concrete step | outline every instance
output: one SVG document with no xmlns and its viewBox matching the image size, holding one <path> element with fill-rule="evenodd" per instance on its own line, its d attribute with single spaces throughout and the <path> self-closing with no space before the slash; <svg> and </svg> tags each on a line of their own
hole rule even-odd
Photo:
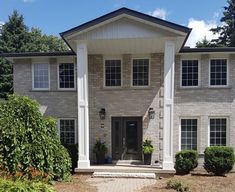
<svg viewBox="0 0 235 192">
<path fill-rule="evenodd" d="M 129 172 L 131 173 L 125 172 L 94 172 L 92 175 L 92 177 L 99 178 L 133 178 L 150 179 L 155 179 L 156 177 L 155 173 L 137 173 Z"/>
</svg>

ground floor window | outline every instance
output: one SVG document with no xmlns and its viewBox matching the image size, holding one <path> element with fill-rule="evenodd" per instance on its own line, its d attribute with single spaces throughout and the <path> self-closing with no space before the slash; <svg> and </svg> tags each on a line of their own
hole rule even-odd
<svg viewBox="0 0 235 192">
<path fill-rule="evenodd" d="M 75 144 L 76 142 L 76 137 L 75 120 L 73 119 L 60 119 L 59 122 L 59 129 L 60 139 L 62 144 L 67 145 Z"/>
<path fill-rule="evenodd" d="M 181 119 L 181 150 L 197 150 L 197 134 L 198 120 L 196 119 Z"/>
<path fill-rule="evenodd" d="M 226 135 L 227 119 L 225 118 L 210 118 L 210 146 L 225 146 L 226 144 Z"/>
</svg>

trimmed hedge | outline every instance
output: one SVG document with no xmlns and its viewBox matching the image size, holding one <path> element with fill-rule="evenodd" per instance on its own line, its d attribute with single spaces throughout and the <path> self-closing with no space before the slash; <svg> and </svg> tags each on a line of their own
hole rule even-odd
<svg viewBox="0 0 235 192">
<path fill-rule="evenodd" d="M 234 151 L 232 147 L 222 146 L 212 146 L 206 148 L 204 154 L 204 167 L 208 173 L 212 173 L 219 176 L 222 175 L 223 175 L 231 171 L 233 168 L 235 161 Z"/>
<path fill-rule="evenodd" d="M 178 152 L 175 156 L 175 165 L 174 167 L 176 171 L 176 174 L 181 174 L 179 175 L 187 174 L 192 170 L 197 167 L 198 163 L 198 155 L 197 151 L 191 150 L 185 150 Z"/>
</svg>

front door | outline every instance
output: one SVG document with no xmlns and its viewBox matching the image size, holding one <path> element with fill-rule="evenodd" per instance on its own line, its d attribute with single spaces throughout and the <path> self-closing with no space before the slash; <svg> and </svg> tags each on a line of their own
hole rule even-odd
<svg viewBox="0 0 235 192">
<path fill-rule="evenodd" d="M 113 117 L 112 120 L 112 156 L 114 160 L 141 160 L 142 158 L 142 117 Z"/>
</svg>

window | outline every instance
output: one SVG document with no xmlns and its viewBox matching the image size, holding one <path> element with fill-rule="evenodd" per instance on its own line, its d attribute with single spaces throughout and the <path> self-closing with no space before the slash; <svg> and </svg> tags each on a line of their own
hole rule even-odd
<svg viewBox="0 0 235 192">
<path fill-rule="evenodd" d="M 210 121 L 210 146 L 225 146 L 226 144 L 226 135 L 227 119 L 225 118 L 211 118 Z"/>
<path fill-rule="evenodd" d="M 198 60 L 182 60 L 182 66 L 181 81 L 181 85 L 182 87 L 193 86 L 198 86 L 199 72 Z"/>
<path fill-rule="evenodd" d="M 121 60 L 105 60 L 105 86 L 121 86 Z"/>
<path fill-rule="evenodd" d="M 48 90 L 49 88 L 49 65 L 45 63 L 35 63 L 37 64 L 33 64 L 33 89 L 35 89 Z"/>
<path fill-rule="evenodd" d="M 62 144 L 68 144 L 66 145 L 75 144 L 76 133 L 75 130 L 75 120 L 73 119 L 60 119 L 59 124 L 60 139 Z"/>
<path fill-rule="evenodd" d="M 197 150 L 197 129 L 198 123 L 197 119 L 181 119 L 181 150 Z"/>
<path fill-rule="evenodd" d="M 74 89 L 75 87 L 75 74 L 74 76 L 75 71 L 74 68 L 74 64 L 72 63 L 63 63 L 59 64 L 59 88 L 64 89 Z"/>
<path fill-rule="evenodd" d="M 149 59 L 133 59 L 133 80 L 132 85 L 135 86 L 148 86 L 149 84 Z"/>
<path fill-rule="evenodd" d="M 210 85 L 213 86 L 226 86 L 227 84 L 227 60 L 225 59 L 212 59 L 210 62 Z"/>
</svg>

